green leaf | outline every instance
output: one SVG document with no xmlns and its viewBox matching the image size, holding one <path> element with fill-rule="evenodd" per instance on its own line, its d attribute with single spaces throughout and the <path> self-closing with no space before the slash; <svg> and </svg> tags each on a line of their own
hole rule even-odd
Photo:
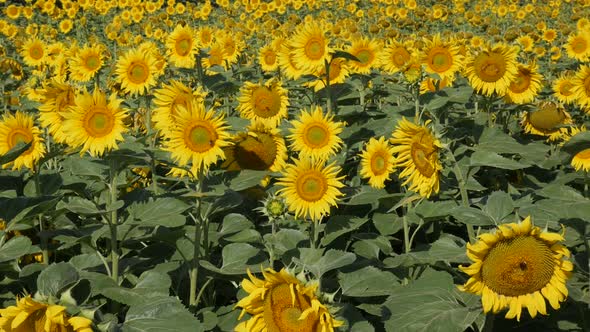
<svg viewBox="0 0 590 332">
<path fill-rule="evenodd" d="M 575 135 L 563 145 L 562 150 L 566 152 L 572 156 L 574 156 L 579 152 L 586 149 L 590 148 L 590 132 L 584 131 Z"/>
<path fill-rule="evenodd" d="M 127 332 L 198 332 L 203 331 L 201 322 L 188 311 L 177 298 L 166 296 L 157 296 L 141 303 L 130 307 L 126 315 L 125 321 L 122 327 L 122 331 Z"/>
<path fill-rule="evenodd" d="M 3 245 L 0 249 L 0 263 L 16 259 L 28 253 L 32 245 L 31 241 L 28 237 L 22 236 L 18 236 L 12 238 Z"/>
<path fill-rule="evenodd" d="M 37 291 L 43 295 L 50 296 L 59 297 L 60 293 L 77 282 L 80 278 L 76 268 L 69 263 L 60 262 L 60 263 L 50 265 L 40 273 L 37 279 Z"/>
<path fill-rule="evenodd" d="M 18 158 L 18 157 L 30 148 L 32 144 L 32 142 L 26 143 L 27 144 L 20 142 L 22 143 L 17 143 L 12 149 L 3 155 L 0 156 L 0 166 L 11 162 Z"/>
<path fill-rule="evenodd" d="M 470 160 L 470 167 L 483 166 L 496 167 L 496 168 L 512 170 L 521 169 L 529 167 L 530 165 L 525 163 L 503 157 L 496 153 L 490 152 L 480 151 L 476 151 L 471 155 Z"/>
<path fill-rule="evenodd" d="M 441 108 L 447 104 L 450 100 L 450 98 L 445 96 L 440 96 L 436 95 L 425 107 L 429 110 L 435 110 Z"/>
<path fill-rule="evenodd" d="M 320 278 L 327 272 L 333 270 L 352 264 L 356 259 L 355 254 L 334 249 L 329 249 L 331 250 L 326 251 L 317 262 L 313 264 L 308 264 L 304 266 L 318 278 Z"/>
<path fill-rule="evenodd" d="M 477 226 L 483 226 L 494 225 L 494 220 L 490 216 L 483 211 L 472 207 L 459 206 L 452 210 L 452 215 L 460 222 L 465 224 Z"/>
<path fill-rule="evenodd" d="M 342 58 L 358 62 L 361 62 L 357 57 L 350 53 L 343 51 L 334 51 L 336 52 L 332 53 L 332 60 L 336 58 Z"/>
<path fill-rule="evenodd" d="M 453 210 L 458 206 L 454 201 L 449 200 L 445 201 L 434 201 L 424 200 L 412 210 L 419 216 L 426 221 L 434 219 L 438 220 L 452 214 Z"/>
<path fill-rule="evenodd" d="M 411 252 L 387 258 L 383 262 L 386 268 L 396 268 L 401 266 L 408 267 L 417 265 L 434 264 L 441 261 L 449 264 L 452 263 L 468 263 L 469 261 L 466 256 L 465 243 L 462 239 L 448 234 L 443 234 L 440 238 L 430 245 L 420 245 L 413 249 Z"/>
<path fill-rule="evenodd" d="M 383 271 L 371 266 L 366 267 L 356 271 L 348 273 L 339 272 L 338 277 L 339 283 L 342 289 L 342 294 L 347 296 L 356 297 L 366 297 L 390 295 L 399 285 L 399 280 L 392 272 Z"/>
<path fill-rule="evenodd" d="M 336 239 L 344 234 L 354 231 L 358 229 L 369 220 L 366 218 L 359 218 L 354 216 L 346 215 L 335 215 L 337 216 L 332 216 L 326 224 L 324 231 L 324 235 L 321 241 L 322 245 L 326 246 Z"/>
<path fill-rule="evenodd" d="M 118 302 L 129 305 L 139 305 L 156 297 L 169 295 L 169 289 L 171 285 L 171 279 L 167 274 L 151 270 L 148 270 L 141 275 L 137 284 L 132 289 L 123 287 L 116 285 L 108 287 L 108 286 L 100 290 L 100 293 L 109 298 Z"/>
<path fill-rule="evenodd" d="M 71 212 L 83 215 L 99 214 L 100 212 L 95 203 L 87 199 L 82 198 L 80 197 L 74 196 L 65 201 L 60 202 L 57 206 L 58 209 L 66 209 Z"/>
<path fill-rule="evenodd" d="M 483 210 L 497 223 L 501 223 L 504 219 L 512 213 L 514 209 L 514 205 L 513 201 L 511 197 L 508 193 L 499 191 L 495 191 L 488 197 L 487 202 Z"/>
<path fill-rule="evenodd" d="M 479 315 L 481 310 L 473 310 L 459 301 L 456 289 L 451 276 L 447 273 L 427 270 L 420 279 L 406 286 L 393 288 L 391 295 L 383 305 L 385 313 L 389 317 L 385 322 L 385 331 L 433 332 L 463 331 L 468 328 Z"/>
<path fill-rule="evenodd" d="M 259 271 L 261 263 L 262 264 L 268 265 L 266 255 L 259 249 L 247 243 L 231 243 L 224 246 L 222 250 L 222 264 L 221 268 L 218 268 L 209 262 L 204 260 L 200 261 L 201 266 L 211 271 L 226 275 L 238 275 L 245 274 L 248 268 L 252 271 Z"/>
<path fill-rule="evenodd" d="M 222 226 L 219 232 L 219 236 L 221 237 L 237 233 L 244 230 L 253 228 L 254 224 L 244 216 L 242 214 L 233 213 L 226 215 L 223 219 Z"/>
<path fill-rule="evenodd" d="M 182 201 L 181 200 L 169 197 L 152 199 L 144 203 L 137 202 L 132 204 L 128 209 L 130 215 L 126 222 L 126 223 L 134 225 L 151 226 L 155 226 L 178 227 L 184 225 L 186 221 L 186 217 L 182 213 L 190 208 L 190 206 Z"/>
<path fill-rule="evenodd" d="M 376 227 L 380 234 L 385 235 L 391 235 L 396 233 L 403 228 L 402 218 L 401 218 L 396 214 L 392 214 L 374 213 L 372 218 L 374 226 Z"/>
<path fill-rule="evenodd" d="M 473 94 L 473 89 L 471 86 L 467 85 L 465 86 L 461 86 L 457 88 L 447 88 L 447 92 L 450 98 L 449 101 L 450 102 L 461 104 L 466 104 L 469 100 Z"/>
<path fill-rule="evenodd" d="M 266 175 L 270 174 L 266 171 L 246 170 L 241 170 L 236 177 L 231 180 L 229 185 L 230 189 L 235 191 L 239 191 L 243 190 L 259 185 Z"/>
<path fill-rule="evenodd" d="M 292 229 L 281 229 L 275 234 L 273 239 L 272 234 L 268 234 L 264 236 L 265 241 L 269 241 L 273 246 L 276 255 L 281 256 L 290 251 L 294 251 L 299 247 L 302 246 L 301 242 L 306 242 L 309 238 L 309 236 L 298 230 Z M 295 252 L 292 254 L 296 254 Z"/>
</svg>

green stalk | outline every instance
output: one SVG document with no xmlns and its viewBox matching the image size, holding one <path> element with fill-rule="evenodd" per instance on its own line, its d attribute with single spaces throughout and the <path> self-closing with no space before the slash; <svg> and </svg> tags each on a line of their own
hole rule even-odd
<svg viewBox="0 0 590 332">
<path fill-rule="evenodd" d="M 326 59 L 325 62 L 326 81 L 326 85 L 327 101 L 327 111 L 330 115 L 332 112 L 332 96 L 330 82 L 330 68 L 331 60 L 329 63 Z"/>
<path fill-rule="evenodd" d="M 196 307 L 197 303 L 197 287 L 199 264 L 200 252 L 201 232 L 202 214 L 201 216 L 202 203 L 202 199 L 201 195 L 202 191 L 202 177 L 200 171 L 197 176 L 196 189 L 197 196 L 195 204 L 196 211 L 195 226 L 193 254 L 192 264 L 190 272 L 190 281 L 189 304 L 192 307 Z"/>
<path fill-rule="evenodd" d="M 458 182 L 463 207 L 469 207 L 469 198 L 468 193 L 466 187 L 466 180 L 456 159 L 452 151 L 448 148 L 448 154 L 452 160 L 454 165 L 454 172 Z M 474 243 L 476 239 L 475 236 L 475 231 L 472 225 L 466 223 L 466 227 L 469 239 L 470 242 Z"/>
<path fill-rule="evenodd" d="M 409 227 L 407 217 L 407 210 L 406 213 L 403 217 L 403 225 L 404 245 L 404 251 L 405 253 L 409 253 L 411 250 L 410 240 L 409 235 Z"/>
<path fill-rule="evenodd" d="M 44 266 L 49 264 L 48 240 L 47 237 L 43 235 L 44 236 L 40 236 L 43 261 Z M 40 184 L 40 172 L 41 168 L 40 165 L 35 165 L 33 172 L 34 172 L 34 179 L 36 194 L 38 197 L 42 195 Z M 38 219 L 39 223 L 40 233 L 44 232 L 43 231 L 43 214 L 39 214 Z"/>
<path fill-rule="evenodd" d="M 145 118 L 145 123 L 148 137 L 152 136 L 153 132 L 151 125 L 151 112 L 149 96 L 146 93 L 145 98 L 145 105 L 146 109 Z M 152 180 L 152 187 L 154 195 L 158 195 L 158 188 L 156 174 L 156 162 L 154 157 L 150 158 L 150 169 Z M 150 139 L 150 150 L 153 152 L 156 143 L 157 135 L 153 135 Z"/>
<path fill-rule="evenodd" d="M 108 218 L 111 237 L 111 268 L 112 278 L 118 285 L 119 273 L 119 262 L 118 243 L 117 236 L 118 216 L 117 211 L 115 208 L 111 213 L 109 220 Z M 116 172 L 116 168 L 115 161 L 111 159 L 110 164 L 110 183 L 109 187 L 110 191 L 110 203 L 111 205 L 115 203 L 117 199 Z"/>
</svg>

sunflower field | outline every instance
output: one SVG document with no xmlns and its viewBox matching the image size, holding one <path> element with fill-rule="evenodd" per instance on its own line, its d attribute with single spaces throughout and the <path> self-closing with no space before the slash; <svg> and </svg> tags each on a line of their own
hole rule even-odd
<svg viewBox="0 0 590 332">
<path fill-rule="evenodd" d="M 407 331 L 470 332 L 539 331 L 590 331 L 590 112 L 590 0 L 451 0 L 208 0 L 192 1 L 164 0 L 0 0 L 0 332 L 156 332 L 245 331 L 260 332 Z"/>
</svg>

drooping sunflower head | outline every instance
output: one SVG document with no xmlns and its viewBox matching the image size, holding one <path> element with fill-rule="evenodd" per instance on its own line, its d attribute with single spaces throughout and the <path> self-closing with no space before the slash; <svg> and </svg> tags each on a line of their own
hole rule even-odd
<svg viewBox="0 0 590 332">
<path fill-rule="evenodd" d="M 43 94 L 42 104 L 39 108 L 39 120 L 42 126 L 48 128 L 49 133 L 53 136 L 54 140 L 59 143 L 65 143 L 67 140 L 67 136 L 62 127 L 64 119 L 65 119 L 63 113 L 69 112 L 69 107 L 75 105 L 76 92 L 73 86 L 55 79 L 51 79 L 45 86 Z"/>
<path fill-rule="evenodd" d="M 343 195 L 340 189 L 345 186 L 341 181 L 345 176 L 337 176 L 341 169 L 333 163 L 325 166 L 325 162 L 321 160 L 312 160 L 308 158 L 302 158 L 304 159 L 294 160 L 294 164 L 288 164 L 277 184 L 283 187 L 277 191 L 280 197 L 283 197 L 287 203 L 290 212 L 294 212 L 296 217 L 310 218 L 312 220 L 319 220 L 330 212 L 330 206 L 336 206 L 338 198 Z"/>
<path fill-rule="evenodd" d="M 221 167 L 228 170 L 240 170 L 244 169 L 261 170 L 267 170 L 275 172 L 279 172 L 286 166 L 287 150 L 284 140 L 277 128 L 270 128 L 259 122 L 248 127 L 246 132 L 240 133 L 234 137 L 232 145 L 224 149 L 226 158 Z"/>
<path fill-rule="evenodd" d="M 64 131 L 68 136 L 67 143 L 73 147 L 77 147 L 82 146 L 80 155 L 88 151 L 92 156 L 101 156 L 107 151 L 118 148 L 117 142 L 123 140 L 122 134 L 127 131 L 124 121 L 127 117 L 127 110 L 121 108 L 122 101 L 113 94 L 107 99 L 106 94 L 99 89 L 95 89 L 92 94 L 85 91 L 79 94 L 75 98 L 75 105 L 69 108 L 70 112 L 62 113 L 65 119 L 62 126 Z"/>
<path fill-rule="evenodd" d="M 190 103 L 189 107 L 178 106 L 176 118 L 176 126 L 171 127 L 165 136 L 167 139 L 164 143 L 164 150 L 171 152 L 172 158 L 182 167 L 190 167 L 192 175 L 195 176 L 200 173 L 206 173 L 211 165 L 215 163 L 220 159 L 225 159 L 223 148 L 230 145 L 228 129 L 222 115 L 217 115 L 213 109 L 206 110 L 203 102 L 193 99 Z"/>
<path fill-rule="evenodd" d="M 236 307 L 243 308 L 239 320 L 247 313 L 252 316 L 246 321 L 239 323 L 235 330 L 240 332 L 253 331 L 296 331 L 309 332 L 320 331 L 333 332 L 335 327 L 340 327 L 344 323 L 335 319 L 326 305 L 320 302 L 317 295 L 317 283 L 302 282 L 285 269 L 277 272 L 270 268 L 262 271 L 264 279 L 259 279 L 248 270 L 248 278 L 243 279 L 242 288 L 249 294 L 237 303 Z"/>
<path fill-rule="evenodd" d="M 371 138 L 367 144 L 361 154 L 360 174 L 362 178 L 368 178 L 369 184 L 375 188 L 385 188 L 385 181 L 389 180 L 391 174 L 394 170 L 396 162 L 393 149 L 384 137 L 380 137 L 379 139 Z"/>
<path fill-rule="evenodd" d="M 499 95 L 504 95 L 517 73 L 517 64 L 516 60 L 518 52 L 518 48 L 509 46 L 502 44 L 497 44 L 492 47 L 489 46 L 480 52 L 469 57 L 466 64 L 465 73 L 472 87 L 480 93 L 490 96 L 495 93 Z"/>
<path fill-rule="evenodd" d="M 542 88 L 542 83 L 543 76 L 538 71 L 536 63 L 532 62 L 530 65 L 518 64 L 517 74 L 506 91 L 506 95 L 507 99 L 516 104 L 522 104 L 532 102 Z"/>
<path fill-rule="evenodd" d="M 20 169 L 24 167 L 34 170 L 35 164 L 44 156 L 46 151 L 43 143 L 44 141 L 41 135 L 41 131 L 38 127 L 34 126 L 34 117 L 17 111 L 14 115 L 6 113 L 0 121 L 0 155 L 4 155 L 20 143 L 31 144 L 29 148 L 17 158 L 13 162 L 2 165 L 3 169 L 12 165 L 12 169 Z"/>
<path fill-rule="evenodd" d="M 156 84 L 156 60 L 151 52 L 142 51 L 138 48 L 129 50 L 117 60 L 115 72 L 117 76 L 117 80 L 125 92 L 134 95 L 144 95 L 150 88 Z"/>
<path fill-rule="evenodd" d="M 553 81 L 552 88 L 555 96 L 561 103 L 568 104 L 573 103 L 576 99 L 576 95 L 574 89 L 574 84 L 575 74 L 566 72 L 561 74 L 558 78 Z"/>
<path fill-rule="evenodd" d="M 429 122 L 424 125 L 413 123 L 403 118 L 398 124 L 390 140 L 393 147 L 392 151 L 397 154 L 397 167 L 404 167 L 399 176 L 401 178 L 406 178 L 402 185 L 410 184 L 408 189 L 414 191 L 427 198 L 433 193 L 438 193 L 439 187 L 440 170 L 442 169 L 438 154 L 441 144 L 431 131 L 427 126 Z"/>
<path fill-rule="evenodd" d="M 198 51 L 198 40 L 194 31 L 190 26 L 178 24 L 168 36 L 166 42 L 167 52 L 170 61 L 174 66 L 182 68 L 193 68 L 195 64 L 195 56 Z"/>
<path fill-rule="evenodd" d="M 374 39 L 362 38 L 353 40 L 350 46 L 347 50 L 347 52 L 355 56 L 359 61 L 350 61 L 349 64 L 351 71 L 360 74 L 370 74 L 371 70 L 378 62 L 383 47 L 381 43 Z"/>
<path fill-rule="evenodd" d="M 446 41 L 441 38 L 440 34 L 436 34 L 430 39 L 424 39 L 425 46 L 422 50 L 422 62 L 425 66 L 425 71 L 428 73 L 438 74 L 441 79 L 453 80 L 456 72 L 459 71 L 463 64 L 463 57 L 460 53 L 458 45 L 451 41 Z"/>
<path fill-rule="evenodd" d="M 293 128 L 290 129 L 291 134 L 287 137 L 290 141 L 290 147 L 295 151 L 299 152 L 300 157 L 326 160 L 338 152 L 343 144 L 342 139 L 338 136 L 342 131 L 344 127 L 344 122 L 333 121 L 334 115 L 328 114 L 324 115 L 321 106 L 312 106 L 310 110 L 303 109 L 298 118 L 291 121 Z"/>
<path fill-rule="evenodd" d="M 495 233 L 485 233 L 480 235 L 478 241 L 474 244 L 467 243 L 467 255 L 473 263 L 469 266 L 459 266 L 461 270 L 470 276 L 469 280 L 463 285 L 459 286 L 460 290 L 480 295 L 484 313 L 491 311 L 495 313 L 507 308 L 506 318 L 520 320 L 522 311 L 525 307 L 533 319 L 538 313 L 547 315 L 546 299 L 554 309 L 559 309 L 560 303 L 568 297 L 568 291 L 565 284 L 573 269 L 573 264 L 563 258 L 571 256 L 569 250 L 560 243 L 564 239 L 562 234 L 545 231 L 533 226 L 530 216 L 519 223 L 512 223 L 499 225 Z"/>
<path fill-rule="evenodd" d="M 549 141 L 559 140 L 566 130 L 565 126 L 572 123 L 571 117 L 564 107 L 557 103 L 550 101 L 540 101 L 537 106 L 537 110 L 533 112 L 527 112 L 523 113 L 521 125 L 523 126 L 526 133 L 548 137 Z"/>
<path fill-rule="evenodd" d="M 92 332 L 92 321 L 82 316 L 69 316 L 65 306 L 57 305 L 51 305 L 36 301 L 29 295 L 16 300 L 16 306 L 10 306 L 0 310 L 0 329 L 7 332 L 28 331 L 59 331 L 88 332 Z"/>
<path fill-rule="evenodd" d="M 239 104 L 237 109 L 244 118 L 263 123 L 269 127 L 276 127 L 283 119 L 287 117 L 287 109 L 289 102 L 287 90 L 283 88 L 281 82 L 273 78 L 262 84 L 257 84 L 249 82 L 245 82 L 244 86 L 240 90 L 240 95 L 238 99 Z"/>
<path fill-rule="evenodd" d="M 71 78 L 76 81 L 85 82 L 91 80 L 94 76 L 102 67 L 104 63 L 103 60 L 102 45 L 90 45 L 81 49 L 70 59 L 68 64 Z"/>
<path fill-rule="evenodd" d="M 38 66 L 46 62 L 47 52 L 47 47 L 45 43 L 39 39 L 34 37 L 26 41 L 21 48 L 20 53 L 22 56 L 25 63 L 30 66 Z"/>
<path fill-rule="evenodd" d="M 312 73 L 324 65 L 324 62 L 329 59 L 329 55 L 331 51 L 328 40 L 325 35 L 325 29 L 321 24 L 315 21 L 311 21 L 300 26 L 298 30 L 292 38 L 290 44 L 293 60 L 297 67 L 306 72 Z"/>
</svg>

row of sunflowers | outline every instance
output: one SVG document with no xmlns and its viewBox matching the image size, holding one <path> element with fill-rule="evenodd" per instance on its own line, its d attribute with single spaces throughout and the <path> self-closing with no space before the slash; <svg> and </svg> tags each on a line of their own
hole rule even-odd
<svg viewBox="0 0 590 332">
<path fill-rule="evenodd" d="M 581 331 L 589 328 L 589 206 L 590 135 L 585 126 L 590 104 L 590 26 L 588 1 L 420 1 L 412 0 L 352 1 L 246 0 L 236 1 L 44 0 L 17 2 L 0 0 L 3 15 L 0 21 L 0 179 L 0 331 L 354 331 Z"/>
</svg>

